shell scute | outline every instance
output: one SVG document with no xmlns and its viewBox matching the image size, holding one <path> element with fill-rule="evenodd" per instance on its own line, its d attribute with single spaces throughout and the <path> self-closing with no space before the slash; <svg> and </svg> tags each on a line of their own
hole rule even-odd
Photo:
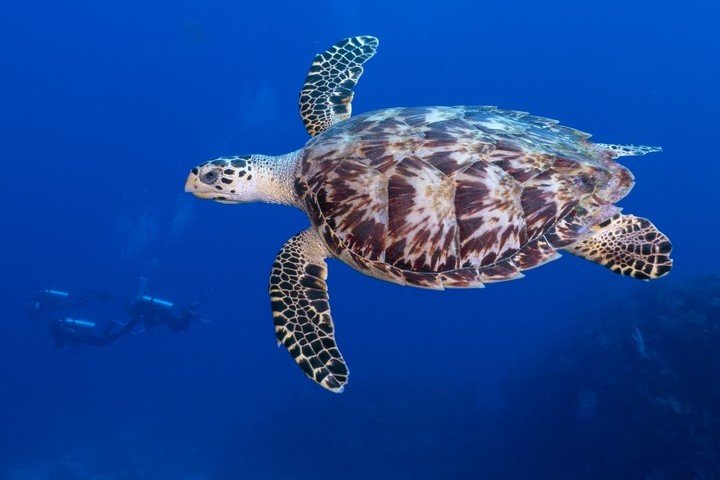
<svg viewBox="0 0 720 480">
<path fill-rule="evenodd" d="M 518 268 L 511 260 L 507 259 L 496 262 L 490 266 L 484 268 L 479 271 L 479 280 L 485 283 L 491 283 L 521 278 L 523 275 Z"/>
<path fill-rule="evenodd" d="M 456 255 L 455 233 L 456 225 L 453 198 L 454 185 L 451 179 L 438 170 L 431 167 L 417 157 L 407 157 L 396 165 L 388 179 L 388 206 L 388 229 L 386 261 L 403 269 L 427 272 L 437 272 L 455 268 Z"/>
<path fill-rule="evenodd" d="M 543 236 L 532 241 L 527 244 L 512 257 L 512 262 L 521 270 L 526 270 L 540 266 L 550 261 L 557 259 L 560 255 L 547 240 Z"/>
<path fill-rule="evenodd" d="M 501 168 L 486 162 L 479 161 L 472 164 L 454 177 L 456 187 L 455 206 L 460 237 L 460 257 L 464 260 L 460 266 L 466 267 L 470 266 L 479 267 L 488 265 L 516 251 L 524 244 L 526 236 L 522 209 L 520 203 L 521 186 Z"/>
<path fill-rule="evenodd" d="M 350 160 L 334 163 L 317 192 L 317 205 L 322 216 L 338 237 L 349 249 L 362 257 L 372 260 L 384 260 L 385 248 L 383 241 L 388 223 L 387 192 L 386 182 L 382 174 L 364 165 Z M 363 209 L 355 207 L 363 204 Z"/>
</svg>

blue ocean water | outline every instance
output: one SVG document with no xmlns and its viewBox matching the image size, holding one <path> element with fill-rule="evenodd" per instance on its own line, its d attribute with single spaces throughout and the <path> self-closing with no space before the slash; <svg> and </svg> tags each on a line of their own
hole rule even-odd
<svg viewBox="0 0 720 480">
<path fill-rule="evenodd" d="M 0 146 L 4 161 L 1 295 L 6 311 L 0 318 L 0 479 L 383 479 L 720 479 L 720 296 L 717 211 L 718 171 L 717 132 L 720 6 L 710 1 L 502 2 L 250 2 L 30 1 L 6 0 L 0 8 Z M 268 271 L 281 244 L 309 223 L 300 210 L 263 204 L 225 205 L 199 200 L 183 192 L 185 177 L 193 165 L 225 154 L 290 152 L 308 141 L 297 111 L 297 96 L 313 56 L 344 37 L 372 33 L 382 41 L 355 91 L 354 113 L 395 106 L 436 105 L 495 105 L 549 117 L 592 134 L 600 142 L 663 145 L 664 153 L 621 160 L 634 172 L 638 184 L 621 205 L 625 211 L 649 218 L 673 240 L 674 272 L 657 282 L 640 283 L 569 255 L 513 281 L 478 290 L 422 291 L 373 280 L 336 261 L 330 261 L 329 286 L 338 341 L 352 374 L 343 394 L 331 394 L 308 381 L 283 349 L 276 348 L 267 294 Z M 210 323 L 196 323 L 176 334 L 163 327 L 123 338 L 105 347 L 54 348 L 46 323 L 25 315 L 27 295 L 50 287 L 78 294 L 106 291 L 112 299 L 79 307 L 74 314 L 101 322 L 126 320 L 124 304 L 141 292 L 183 303 L 197 302 Z"/>
</svg>

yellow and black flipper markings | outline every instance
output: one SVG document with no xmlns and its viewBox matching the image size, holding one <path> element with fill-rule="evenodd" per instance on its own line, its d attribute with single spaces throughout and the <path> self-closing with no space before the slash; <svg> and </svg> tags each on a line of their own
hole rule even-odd
<svg viewBox="0 0 720 480">
<path fill-rule="evenodd" d="M 325 259 L 327 255 L 326 248 L 314 229 L 310 228 L 290 239 L 278 253 L 272 269 L 269 288 L 277 340 L 287 348 L 289 352 L 308 377 L 327 389 L 339 393 L 347 382 L 349 371 L 336 345 L 326 282 L 327 270 Z"/>
<path fill-rule="evenodd" d="M 301 91 L 299 100 L 300 112 L 306 129 L 311 136 L 319 134 L 335 123 L 351 117 L 351 103 L 354 95 L 352 91 L 363 72 L 363 64 L 375 54 L 379 43 L 377 38 L 370 36 L 358 36 L 345 39 L 339 42 L 326 51 L 317 55 L 314 60 Z"/>
<path fill-rule="evenodd" d="M 644 280 L 650 280 L 659 278 L 667 274 L 672 269 L 672 261 L 670 257 L 672 246 L 667 236 L 660 232 L 651 222 L 646 219 L 629 215 L 618 214 L 595 227 L 596 232 L 565 248 L 569 252 L 604 266 L 616 273 Z"/>
</svg>

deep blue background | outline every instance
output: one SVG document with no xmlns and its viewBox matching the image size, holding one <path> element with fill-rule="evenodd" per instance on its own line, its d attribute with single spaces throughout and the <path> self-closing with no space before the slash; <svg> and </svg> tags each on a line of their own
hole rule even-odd
<svg viewBox="0 0 720 480">
<path fill-rule="evenodd" d="M 543 458 L 509 448 L 487 448 L 503 444 L 504 386 L 520 373 L 542 368 L 541 354 L 607 304 L 656 288 L 658 283 L 638 283 L 571 256 L 527 274 L 526 279 L 468 291 L 430 292 L 394 286 L 361 275 L 332 260 L 329 281 L 338 341 L 353 375 L 344 395 L 331 395 L 307 381 L 285 352 L 276 348 L 267 295 L 267 276 L 273 257 L 285 240 L 308 225 L 303 213 L 284 207 L 263 205 L 227 206 L 198 200 L 181 192 L 188 169 L 202 161 L 222 155 L 249 153 L 281 154 L 299 148 L 308 139 L 297 112 L 297 94 L 313 56 L 344 36 L 374 34 L 382 41 L 355 92 L 354 112 L 393 106 L 487 104 L 532 112 L 594 134 L 598 142 L 663 145 L 664 153 L 622 160 L 636 175 L 637 186 L 621 204 L 625 211 L 648 217 L 674 240 L 675 269 L 666 284 L 719 270 L 717 210 L 720 12 L 717 1 L 502 2 L 397 2 L 91 1 L 46 2 L 5 0 L 0 8 L 0 157 L 3 161 L 0 296 L 4 310 L 0 322 L 0 478 L 333 478 L 476 478 L 480 457 L 485 470 L 519 478 Z M 104 349 L 53 350 L 45 326 L 25 319 L 22 305 L 27 293 L 50 286 L 80 293 L 97 287 L 113 293 L 113 304 L 92 307 L 85 315 L 108 318 L 122 315 L 122 304 L 143 288 L 181 303 L 200 298 L 212 322 L 175 335 L 165 331 L 124 339 Z M 541 400 L 549 394 L 541 388 L 524 394 Z M 582 440 L 582 429 L 567 444 Z"/>
</svg>

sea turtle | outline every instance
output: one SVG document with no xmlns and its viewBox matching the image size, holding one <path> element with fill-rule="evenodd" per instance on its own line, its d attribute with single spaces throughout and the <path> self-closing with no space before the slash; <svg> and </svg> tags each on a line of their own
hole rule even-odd
<svg viewBox="0 0 720 480">
<path fill-rule="evenodd" d="M 602 265 L 619 274 L 649 281 L 669 273 L 672 265 L 670 240 L 646 219 L 622 214 L 615 204 L 629 192 L 635 182 L 630 171 L 615 161 L 617 157 L 657 152 L 661 148 L 592 143 L 586 133 L 559 125 L 553 120 L 488 106 L 388 108 L 351 117 L 351 99 L 365 62 L 375 54 L 379 41 L 370 35 L 345 39 L 315 57 L 299 97 L 300 113 L 311 138 L 300 150 L 276 157 L 256 154 L 217 158 L 192 168 L 184 189 L 199 197 L 224 203 L 269 202 L 296 206 L 308 214 L 312 226 L 288 240 L 279 252 L 272 268 L 269 287 L 276 337 L 310 378 L 331 391 L 341 392 L 348 379 L 348 369 L 336 344 L 328 299 L 326 258 L 334 257 L 365 274 L 402 285 L 434 289 L 480 287 L 487 283 L 520 278 L 521 272 L 558 258 L 561 249 Z"/>
</svg>

